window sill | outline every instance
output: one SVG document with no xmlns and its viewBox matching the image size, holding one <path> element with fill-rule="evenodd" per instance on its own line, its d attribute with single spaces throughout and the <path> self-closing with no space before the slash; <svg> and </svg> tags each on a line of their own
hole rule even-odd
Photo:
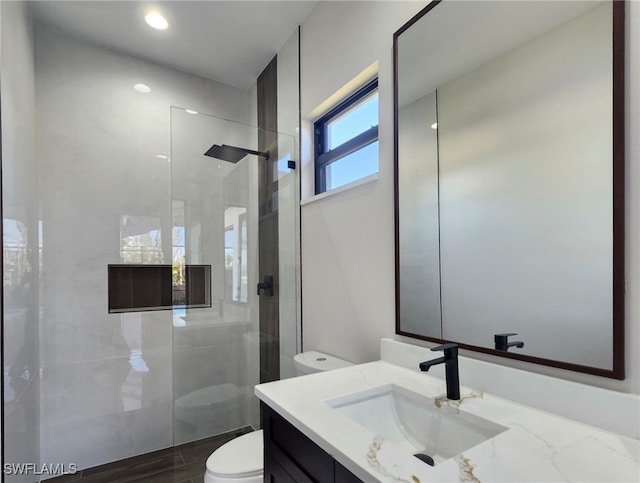
<svg viewBox="0 0 640 483">
<path fill-rule="evenodd" d="M 371 183 L 379 179 L 379 173 L 375 173 L 373 174 L 352 182 L 331 190 L 312 196 L 300 202 L 300 206 L 302 206 L 327 198 L 361 186 L 367 184 Z"/>
</svg>

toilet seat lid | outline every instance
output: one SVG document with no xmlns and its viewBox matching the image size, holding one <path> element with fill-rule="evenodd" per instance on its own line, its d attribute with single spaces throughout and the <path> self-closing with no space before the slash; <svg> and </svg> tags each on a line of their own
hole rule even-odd
<svg viewBox="0 0 640 483">
<path fill-rule="evenodd" d="M 226 443 L 211 454 L 206 462 L 207 472 L 214 476 L 227 477 L 244 477 L 257 476 L 263 473 L 264 460 L 263 453 L 263 431 L 259 430 L 245 434 Z"/>
</svg>

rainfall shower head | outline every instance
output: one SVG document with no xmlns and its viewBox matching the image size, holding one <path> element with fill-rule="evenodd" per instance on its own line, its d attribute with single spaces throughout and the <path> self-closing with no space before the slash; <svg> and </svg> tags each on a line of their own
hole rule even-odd
<svg viewBox="0 0 640 483">
<path fill-rule="evenodd" d="M 214 144 L 204 155 L 233 163 L 237 163 L 248 154 L 251 154 L 263 157 L 267 160 L 269 159 L 269 152 L 264 152 L 252 150 L 244 148 L 226 145 L 216 145 Z"/>
</svg>

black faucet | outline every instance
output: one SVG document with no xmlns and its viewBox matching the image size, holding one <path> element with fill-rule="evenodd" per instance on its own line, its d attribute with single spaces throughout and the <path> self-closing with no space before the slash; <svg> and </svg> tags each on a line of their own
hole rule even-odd
<svg viewBox="0 0 640 483">
<path fill-rule="evenodd" d="M 524 342 L 518 341 L 508 342 L 509 336 L 514 336 L 519 334 L 516 333 L 505 333 L 501 334 L 494 334 L 495 349 L 502 351 L 508 351 L 509 347 L 515 347 L 520 348 L 524 347 Z"/>
<path fill-rule="evenodd" d="M 460 394 L 459 376 L 458 365 L 458 345 L 454 343 L 448 343 L 431 348 L 432 351 L 444 351 L 444 356 L 439 358 L 419 363 L 419 367 L 421 371 L 427 371 L 433 366 L 441 363 L 445 363 L 445 369 L 447 393 L 447 398 L 451 400 L 460 400 Z"/>
</svg>

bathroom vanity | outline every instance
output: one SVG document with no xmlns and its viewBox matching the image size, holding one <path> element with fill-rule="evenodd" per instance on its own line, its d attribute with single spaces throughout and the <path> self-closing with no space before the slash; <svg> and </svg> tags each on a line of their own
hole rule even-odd
<svg viewBox="0 0 640 483">
<path fill-rule="evenodd" d="M 265 449 L 264 480 L 270 482 L 279 482 L 304 483 L 318 481 L 329 483 L 356 483 L 361 481 L 338 462 L 329 454 L 302 433 L 270 407 L 263 403 L 262 406 L 264 426 Z"/>
<path fill-rule="evenodd" d="M 462 386 L 460 401 L 446 400 L 444 380 L 436 377 L 386 361 L 380 361 L 256 386 L 256 394 L 263 401 L 265 428 L 265 481 L 407 481 L 417 483 L 431 481 L 555 481 L 637 481 L 640 477 L 640 442 L 636 439 L 604 430 Z M 435 462 L 432 466 L 415 457 L 414 453 L 425 454 Z"/>
</svg>

